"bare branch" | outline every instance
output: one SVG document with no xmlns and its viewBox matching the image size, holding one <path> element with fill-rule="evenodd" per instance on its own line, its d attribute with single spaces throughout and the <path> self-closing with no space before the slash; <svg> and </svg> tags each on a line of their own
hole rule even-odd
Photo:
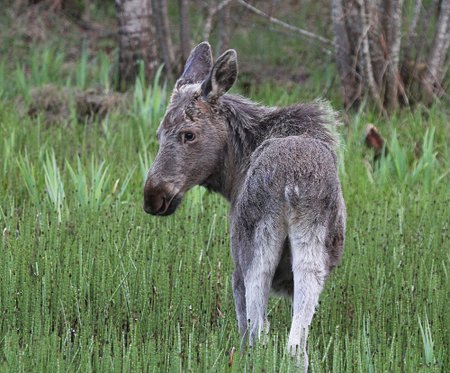
<svg viewBox="0 0 450 373">
<path fill-rule="evenodd" d="M 230 0 L 224 0 L 221 2 L 216 6 L 215 7 L 211 7 L 208 13 L 208 16 L 206 20 L 204 28 L 203 35 L 204 40 L 208 40 L 211 32 L 213 19 L 218 12 L 232 1 Z"/>
<path fill-rule="evenodd" d="M 413 18 L 409 29 L 409 35 L 413 37 L 416 35 L 416 29 L 418 22 L 422 5 L 422 0 L 416 0 L 416 1 Z"/>
<path fill-rule="evenodd" d="M 265 13 L 242 0 L 237 0 L 237 2 L 249 10 L 258 15 L 265 18 L 271 22 L 285 28 L 297 33 L 304 37 L 316 40 L 324 44 L 329 45 L 333 45 L 333 42 L 330 40 L 306 30 L 297 27 L 284 22 Z"/>
</svg>

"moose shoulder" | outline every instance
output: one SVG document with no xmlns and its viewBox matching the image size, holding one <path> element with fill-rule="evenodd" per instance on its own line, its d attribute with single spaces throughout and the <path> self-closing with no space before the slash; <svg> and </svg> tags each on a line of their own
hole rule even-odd
<svg viewBox="0 0 450 373">
<path fill-rule="evenodd" d="M 160 145 L 158 154 L 149 172 L 144 191 L 144 211 L 154 215 L 169 215 L 175 211 L 185 192 L 195 185 L 202 185 L 223 195 L 230 203 L 231 249 L 235 265 L 233 276 L 233 288 L 239 331 L 252 345 L 268 327 L 266 315 L 269 291 L 293 297 L 293 317 L 288 346 L 291 353 L 301 359 L 306 370 L 308 366 L 306 343 L 309 328 L 325 279 L 341 257 L 344 243 L 346 213 L 337 171 L 335 117 L 331 109 L 322 103 L 301 104 L 285 108 L 263 107 L 240 96 L 227 94 L 237 77 L 237 59 L 235 50 L 226 51 L 213 65 L 210 45 L 204 41 L 192 51 L 182 75 L 176 83 L 169 105 L 157 133 Z"/>
</svg>

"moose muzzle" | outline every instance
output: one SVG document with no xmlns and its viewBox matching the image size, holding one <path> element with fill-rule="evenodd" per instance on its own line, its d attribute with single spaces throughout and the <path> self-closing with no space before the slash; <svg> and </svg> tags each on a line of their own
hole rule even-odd
<svg viewBox="0 0 450 373">
<path fill-rule="evenodd" d="M 173 185 L 155 185 L 149 177 L 145 183 L 144 192 L 144 211 L 149 214 L 154 215 L 164 216 L 172 214 L 176 209 L 181 201 L 181 197 L 176 193 L 173 192 Z"/>
</svg>

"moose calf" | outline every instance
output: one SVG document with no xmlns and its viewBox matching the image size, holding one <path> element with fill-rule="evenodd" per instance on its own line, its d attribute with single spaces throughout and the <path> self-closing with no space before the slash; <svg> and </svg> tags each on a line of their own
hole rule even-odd
<svg viewBox="0 0 450 373">
<path fill-rule="evenodd" d="M 293 298 L 293 317 L 288 346 L 292 354 L 303 360 L 304 370 L 308 369 L 306 346 L 308 331 L 325 279 L 341 257 L 344 243 L 346 212 L 337 171 L 337 140 L 334 129 L 336 123 L 333 112 L 325 105 L 320 103 L 295 105 L 285 108 L 264 107 L 237 95 L 226 94 L 237 79 L 237 58 L 235 50 L 228 50 L 213 64 L 210 45 L 204 41 L 192 51 L 183 73 L 176 83 L 168 108 L 157 132 L 160 148 L 148 175 L 144 190 L 144 209 L 147 213 L 163 216 L 172 214 L 180 203 L 185 192 L 196 185 L 201 185 L 224 196 L 230 202 L 231 250 L 235 265 L 232 281 L 239 331 L 252 345 L 268 327 L 267 306 L 270 291 Z"/>
</svg>

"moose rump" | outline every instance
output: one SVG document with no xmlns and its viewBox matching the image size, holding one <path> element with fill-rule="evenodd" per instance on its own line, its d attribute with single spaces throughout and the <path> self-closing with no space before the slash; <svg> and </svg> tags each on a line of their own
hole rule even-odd
<svg viewBox="0 0 450 373">
<path fill-rule="evenodd" d="M 301 104 L 283 108 L 265 107 L 254 103 L 240 96 L 227 94 L 237 77 L 237 60 L 235 50 L 226 51 L 213 65 L 209 43 L 201 43 L 192 51 L 182 75 L 176 83 L 167 111 L 158 130 L 159 152 L 149 172 L 144 191 L 144 210 L 154 215 L 168 215 L 175 211 L 186 191 L 195 185 L 202 185 L 223 195 L 230 203 L 231 250 L 235 265 L 232 281 L 238 326 L 243 339 L 253 345 L 269 327 L 267 319 L 267 305 L 270 291 L 291 297 L 293 301 L 292 312 L 293 317 L 288 344 L 290 352 L 303 362 L 304 370 L 309 369 L 306 345 L 308 331 L 324 283 L 331 270 L 339 261 L 343 251 L 346 213 L 337 171 L 336 138 L 332 128 L 336 123 L 333 112 L 321 103 Z"/>
<path fill-rule="evenodd" d="M 293 297 L 293 320 L 289 340 L 289 348 L 293 350 L 302 349 L 305 355 L 307 332 L 325 280 L 329 272 L 338 263 L 343 243 L 345 209 L 335 169 L 335 159 L 328 146 L 320 141 L 294 136 L 266 140 L 255 153 L 240 193 L 231 211 L 232 252 L 236 266 L 233 276 L 236 306 L 238 313 L 239 328 L 243 334 L 249 329 L 250 342 L 260 337 L 267 322 L 266 318 L 267 304 L 270 290 L 277 294 Z"/>
</svg>

